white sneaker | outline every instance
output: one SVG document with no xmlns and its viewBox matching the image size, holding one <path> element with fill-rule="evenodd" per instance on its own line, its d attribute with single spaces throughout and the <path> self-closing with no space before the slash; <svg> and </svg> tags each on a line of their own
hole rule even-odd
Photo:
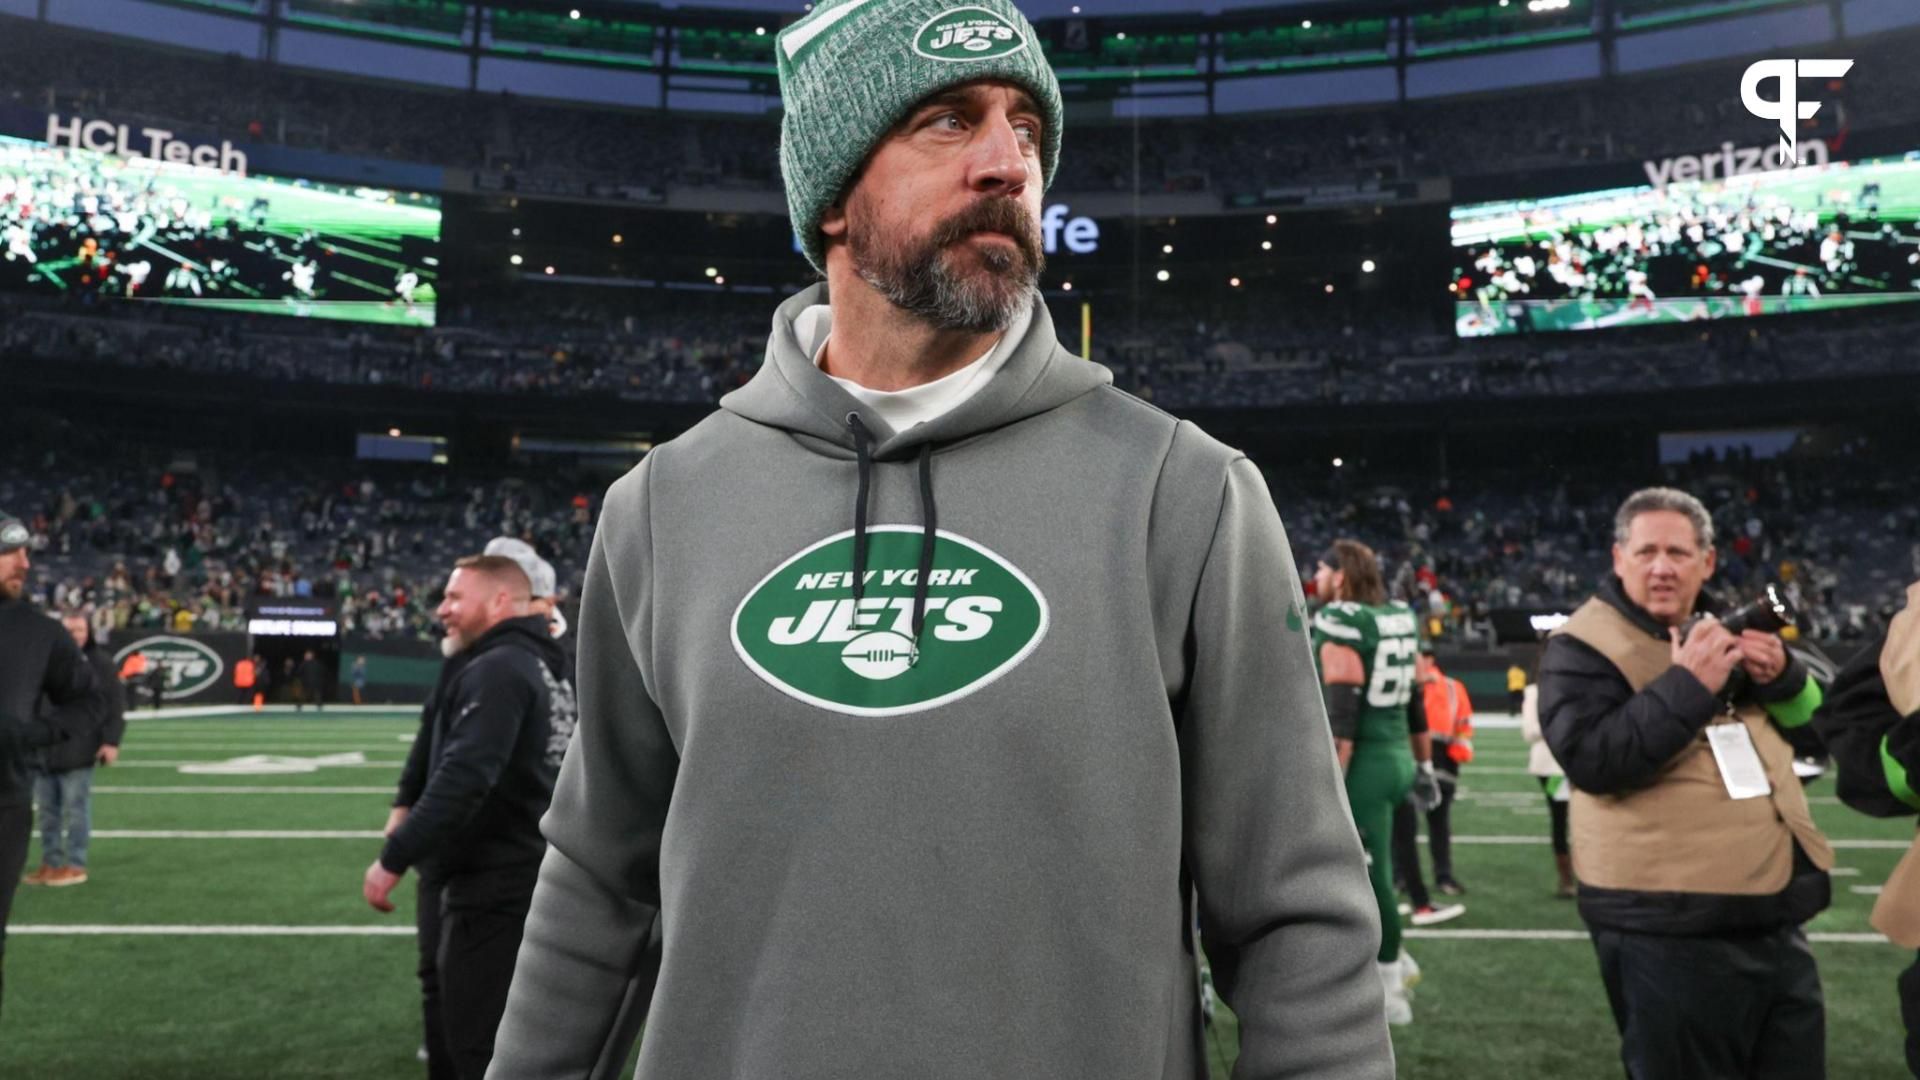
<svg viewBox="0 0 1920 1080">
<path fill-rule="evenodd" d="M 1411 994 L 1415 986 L 1421 981 L 1422 975 L 1420 967 L 1408 951 L 1403 947 L 1400 951 L 1398 965 L 1400 970 L 1401 986 Z"/>
<path fill-rule="evenodd" d="M 1452 920 L 1464 914 L 1467 908 L 1462 904 L 1449 904 L 1436 907 L 1429 906 L 1415 910 L 1411 916 L 1411 923 L 1417 927 L 1425 927 Z"/>
<path fill-rule="evenodd" d="M 1401 965 L 1397 962 L 1376 963 L 1384 994 L 1386 1017 L 1390 1025 L 1409 1025 L 1413 1019 L 1412 1007 L 1402 980 Z"/>
</svg>

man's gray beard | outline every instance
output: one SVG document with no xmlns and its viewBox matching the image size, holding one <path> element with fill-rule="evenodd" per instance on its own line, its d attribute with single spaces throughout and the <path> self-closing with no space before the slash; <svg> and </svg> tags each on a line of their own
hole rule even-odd
<svg viewBox="0 0 1920 1080">
<path fill-rule="evenodd" d="M 1042 265 L 1021 266 L 1026 261 L 1018 254 L 997 245 L 978 250 L 986 274 L 957 274 L 949 264 L 949 248 L 915 252 L 910 260 L 879 257 L 864 240 L 864 233 L 850 247 L 859 276 L 892 304 L 936 329 L 982 333 L 1006 330 L 1030 302 Z"/>
<path fill-rule="evenodd" d="M 450 631 L 440 639 L 439 648 L 444 658 L 452 659 L 465 649 L 465 643 L 457 633 Z"/>
</svg>

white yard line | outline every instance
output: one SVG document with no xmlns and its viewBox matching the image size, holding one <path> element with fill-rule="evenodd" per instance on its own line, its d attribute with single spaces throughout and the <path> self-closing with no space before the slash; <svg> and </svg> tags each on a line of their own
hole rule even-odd
<svg viewBox="0 0 1920 1080">
<path fill-rule="evenodd" d="M 109 935 L 168 936 L 400 936 L 413 937 L 417 932 L 413 925 L 314 926 L 153 924 L 135 925 L 75 924 L 71 925 L 48 924 L 15 925 L 8 927 L 9 934 L 65 935 L 94 936 Z"/>
<path fill-rule="evenodd" d="M 393 787 L 281 786 L 212 786 L 180 785 L 176 786 L 96 786 L 90 789 L 94 793 L 137 795 L 222 795 L 237 794 L 260 795 L 313 794 L 336 795 L 393 795 Z"/>
<path fill-rule="evenodd" d="M 377 840 L 385 838 L 380 830 L 94 830 L 90 836 L 95 839 L 120 839 L 263 840 L 307 840 L 336 839 Z"/>
<path fill-rule="evenodd" d="M 228 761 L 223 757 L 206 757 L 197 761 L 120 761 L 114 764 L 112 769 L 179 769 L 180 765 L 224 765 Z M 356 761 L 351 765 L 321 765 L 321 769 L 398 769 L 406 762 L 396 758 L 392 761 Z"/>
</svg>

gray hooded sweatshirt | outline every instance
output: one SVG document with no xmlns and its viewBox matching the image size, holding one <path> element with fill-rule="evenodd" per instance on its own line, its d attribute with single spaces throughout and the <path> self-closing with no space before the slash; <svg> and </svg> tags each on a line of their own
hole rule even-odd
<svg viewBox="0 0 1920 1080">
<path fill-rule="evenodd" d="M 1242 1023 L 1237 1077 L 1391 1078 L 1394 1067 L 1374 957 L 1381 932 L 1310 657 L 1301 590 L 1278 515 L 1256 466 L 1195 428 L 1111 387 L 1111 373 L 1063 350 L 1038 310 L 989 385 L 944 416 L 896 434 L 812 364 L 793 320 L 826 295 L 822 284 L 780 306 L 762 370 L 693 430 L 659 447 L 609 491 L 591 553 L 579 624 L 579 723 L 542 830 L 549 840 L 489 1078 L 570 1080 L 617 1071 L 644 1012 L 638 1080 L 980 1080 L 1202 1080 L 1207 1074 L 1194 946 L 1194 909 L 1217 989 Z"/>
</svg>

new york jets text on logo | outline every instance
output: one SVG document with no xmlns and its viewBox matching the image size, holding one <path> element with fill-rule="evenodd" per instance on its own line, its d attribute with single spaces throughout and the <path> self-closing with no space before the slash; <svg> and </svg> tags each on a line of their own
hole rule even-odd
<svg viewBox="0 0 1920 1080">
<path fill-rule="evenodd" d="M 937 531 L 932 568 L 927 576 L 924 627 L 916 651 L 912 624 L 922 532 L 918 526 L 882 525 L 868 529 L 868 555 L 861 600 L 852 599 L 852 532 L 844 532 L 819 541 L 783 562 L 751 589 L 733 614 L 731 634 L 736 653 L 759 677 L 789 696 L 831 711 L 863 716 L 890 716 L 932 708 L 965 696 L 993 682 L 1026 658 L 1045 636 L 1050 616 L 1045 598 L 1030 578 L 998 554 L 954 532 Z"/>
<path fill-rule="evenodd" d="M 917 53 L 930 59 L 946 62 L 962 62 L 1006 56 L 1027 47 L 1025 36 L 1004 18 L 984 8 L 968 6 L 949 9 L 924 23 L 914 36 L 914 48 Z"/>
</svg>

